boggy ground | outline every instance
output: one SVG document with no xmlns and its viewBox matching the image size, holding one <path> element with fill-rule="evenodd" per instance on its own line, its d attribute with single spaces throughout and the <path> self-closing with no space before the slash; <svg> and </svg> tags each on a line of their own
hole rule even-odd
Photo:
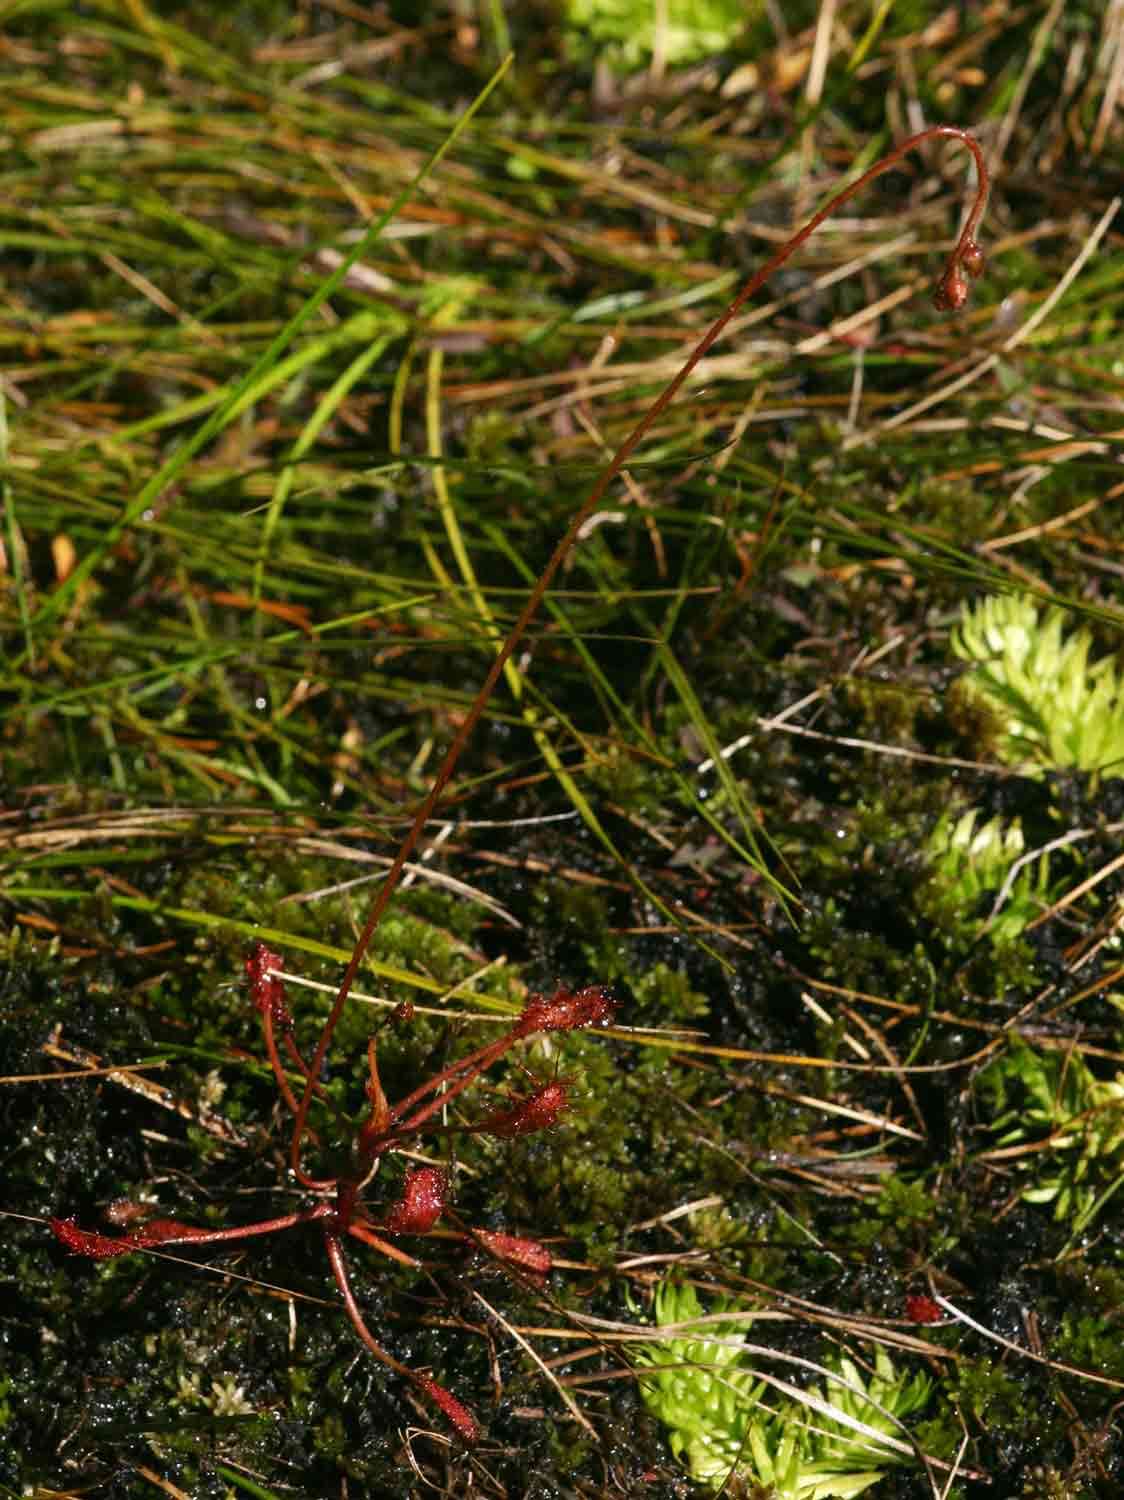
<svg viewBox="0 0 1124 1500">
<path fill-rule="evenodd" d="M 676 1496 L 695 1492 L 636 1376 L 634 1343 L 668 1274 L 753 1311 L 754 1367 L 807 1389 L 836 1350 L 933 1381 L 908 1429 L 933 1466 L 878 1457 L 876 1500 L 942 1493 L 1059 1498 L 1116 1494 L 1120 1468 L 1121 1147 L 1111 1086 L 1121 1063 L 1118 846 L 1124 799 L 1112 759 L 1010 751 L 1011 705 L 980 693 L 949 638 L 965 604 L 1014 591 L 1059 601 L 1097 660 L 1120 653 L 1121 238 L 1105 214 L 1121 172 L 1121 22 L 1114 6 L 768 6 L 693 56 L 566 27 L 563 5 L 114 4 L 9 6 L 3 36 L 3 696 L 3 1235 L 0 1241 L 0 1481 L 8 1494 Z M 556 1258 L 549 1278 L 513 1269 L 452 1235 L 415 1244 L 425 1269 L 352 1257 L 364 1318 L 395 1357 L 449 1385 L 486 1429 L 472 1449 L 355 1342 L 312 1225 L 222 1251 L 153 1251 L 96 1263 L 66 1254 L 46 1225 L 61 1214 L 95 1230 L 121 1198 L 217 1228 L 306 1205 L 287 1172 L 288 1117 L 263 1056 L 242 965 L 255 938 L 279 948 L 290 974 L 334 988 L 376 881 L 531 581 L 600 467 L 750 269 L 847 176 L 922 124 L 944 119 L 976 131 L 994 175 L 985 273 L 964 312 L 938 315 L 928 297 L 973 180 L 962 151 L 929 147 L 846 209 L 760 294 L 663 418 L 577 548 L 483 720 L 363 973 L 361 990 L 416 1012 L 379 1032 L 380 1076 L 392 1101 L 484 1040 L 536 990 L 607 984 L 619 1002 L 615 1029 L 539 1040 L 449 1113 L 470 1120 L 547 1078 L 571 1079 L 571 1109 L 549 1133 L 432 1137 L 419 1149 L 454 1169 L 459 1220 L 539 1238 Z M 511 46 L 517 63 L 350 273 L 283 345 L 277 339 L 448 134 Z M 1012 889 L 1008 921 L 984 925 L 1013 856 L 957 855 L 949 828 L 970 812 L 1036 848 L 1068 838 Z M 366 1041 L 384 1012 L 352 1002 L 335 1037 L 325 1085 L 344 1123 L 366 1108 Z M 310 1050 L 330 995 L 291 985 L 298 1035 Z M 323 1150 L 343 1150 L 348 1129 L 319 1112 Z M 811 1459 L 773 1492 L 812 1494 Z M 771 1487 L 743 1453 L 743 1492 Z"/>
</svg>

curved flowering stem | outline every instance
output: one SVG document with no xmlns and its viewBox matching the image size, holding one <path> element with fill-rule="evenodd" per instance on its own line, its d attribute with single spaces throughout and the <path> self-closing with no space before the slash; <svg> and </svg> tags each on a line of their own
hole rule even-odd
<svg viewBox="0 0 1124 1500">
<path fill-rule="evenodd" d="M 80 1228 L 72 1217 L 49 1221 L 57 1240 L 73 1253 L 97 1260 L 173 1245 L 222 1245 L 319 1222 L 332 1273 L 354 1330 L 373 1358 L 408 1381 L 471 1443 L 479 1436 L 475 1418 L 446 1388 L 392 1356 L 370 1332 L 352 1289 L 342 1243 L 346 1235 L 411 1270 L 425 1264 L 391 1242 L 399 1237 L 444 1236 L 479 1246 L 518 1270 L 541 1276 L 552 1267 L 550 1251 L 536 1240 L 464 1225 L 448 1207 L 450 1177 L 439 1165 L 409 1166 L 397 1198 L 376 1214 L 366 1208 L 363 1197 L 387 1157 L 416 1149 L 419 1136 L 461 1132 L 508 1140 L 551 1129 L 569 1109 L 569 1080 L 539 1081 L 473 1123 L 446 1125 L 434 1118 L 522 1042 L 543 1034 L 607 1025 L 615 1009 L 608 991 L 599 985 L 532 996 L 501 1035 L 446 1066 L 392 1105 L 382 1087 L 374 1038 L 367 1047 L 367 1117 L 357 1128 L 345 1120 L 317 1080 L 354 977 L 403 870 L 510 656 L 524 634 L 564 558 L 627 460 L 743 305 L 819 226 L 876 177 L 896 166 L 907 153 L 930 139 L 950 138 L 973 154 L 979 183 L 967 219 L 937 281 L 934 301 L 941 310 L 962 307 L 985 260 L 975 235 L 987 201 L 988 180 L 979 144 L 958 127 L 936 126 L 907 139 L 842 190 L 752 276 L 697 343 L 683 366 L 629 434 L 572 518 L 472 703 L 377 895 L 310 1059 L 299 1050 L 286 1004 L 281 957 L 262 944 L 255 945 L 246 965 L 252 999 L 260 1015 L 265 1051 L 282 1101 L 294 1116 L 289 1159 L 298 1182 L 321 1201 L 295 1212 L 230 1229 L 204 1228 L 169 1219 L 152 1219 L 125 1233 L 107 1234 Z M 350 1146 L 334 1177 L 312 1177 L 300 1161 L 306 1136 L 319 1143 L 307 1120 L 314 1095 L 330 1109 Z M 453 1219 L 453 1229 L 437 1227 L 443 1216 Z M 299 1096 L 289 1079 L 304 1079 Z M 394 1014 L 408 1020 L 408 1007 Z"/>
<path fill-rule="evenodd" d="M 906 155 L 933 139 L 952 139 L 965 147 L 974 158 L 978 185 L 968 216 L 937 282 L 933 299 L 938 310 L 960 309 L 969 297 L 969 279 L 981 275 L 986 261 L 975 236 L 988 199 L 989 179 L 981 148 L 975 138 L 958 126 L 936 125 L 905 139 L 836 195 L 747 280 L 721 315 L 711 324 L 676 375 L 627 436 L 574 515 L 538 579 L 512 629 L 491 664 L 482 685 L 456 733 L 429 791 L 419 808 L 375 898 L 347 966 L 309 1066 L 306 1085 L 296 1113 L 290 1148 L 290 1163 L 295 1174 L 303 1178 L 301 1163 L 302 1145 L 315 1084 L 347 997 L 373 936 L 422 833 L 446 787 L 505 666 L 525 634 L 561 564 L 577 540 L 585 524 L 634 451 L 747 300 L 775 273 L 815 230 L 877 177 L 897 166 Z"/>
</svg>

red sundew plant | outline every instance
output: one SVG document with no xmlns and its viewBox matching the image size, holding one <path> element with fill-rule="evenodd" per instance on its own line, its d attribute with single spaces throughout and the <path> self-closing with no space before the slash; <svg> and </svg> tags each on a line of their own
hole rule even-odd
<svg viewBox="0 0 1124 1500">
<path fill-rule="evenodd" d="M 458 730 L 373 903 L 312 1054 L 307 1060 L 298 1046 L 286 1004 L 279 956 L 259 943 L 246 962 L 251 997 L 260 1014 L 265 1047 L 281 1099 L 294 1118 L 289 1149 L 290 1173 L 315 1201 L 294 1213 L 230 1229 L 207 1229 L 158 1218 L 117 1236 L 80 1229 L 71 1217 L 50 1221 L 57 1240 L 74 1253 L 100 1260 L 160 1246 L 224 1244 L 318 1223 L 332 1273 L 356 1334 L 374 1358 L 412 1384 L 469 1443 L 480 1435 L 476 1419 L 460 1400 L 431 1377 L 410 1368 L 390 1354 L 372 1334 L 355 1299 L 343 1246 L 347 1236 L 404 1265 L 420 1268 L 423 1263 L 392 1242 L 400 1236 L 424 1237 L 433 1232 L 448 1207 L 450 1184 L 445 1172 L 434 1166 L 409 1167 L 400 1197 L 377 1213 L 367 1207 L 366 1194 L 387 1156 L 415 1149 L 422 1136 L 458 1130 L 509 1139 L 550 1128 L 570 1105 L 565 1080 L 540 1084 L 472 1124 L 450 1127 L 434 1118 L 521 1042 L 548 1032 L 572 1031 L 606 1024 L 612 1017 L 613 1003 L 600 985 L 534 996 L 503 1035 L 438 1072 L 392 1105 L 380 1085 L 375 1040 L 368 1044 L 367 1118 L 353 1134 L 348 1165 L 334 1176 L 314 1176 L 304 1168 L 305 1145 L 316 1140 L 307 1119 L 313 1099 L 327 1100 L 319 1079 L 335 1031 L 361 963 L 404 870 L 511 655 L 523 637 L 558 570 L 614 479 L 742 306 L 822 223 L 871 182 L 921 145 L 941 139 L 957 141 L 973 155 L 978 186 L 969 213 L 935 286 L 934 302 L 939 311 L 961 309 L 986 262 L 975 237 L 988 197 L 988 176 L 979 143 L 959 127 L 936 125 L 909 137 L 838 193 L 749 279 L 698 342 L 685 363 L 626 438 L 572 518 L 497 655 Z M 513 1266 L 541 1274 L 551 1268 L 550 1252 L 537 1241 L 495 1231 L 456 1230 Z M 928 1298 L 907 1298 L 907 1316 L 928 1322 Z M 290 1086 L 282 1052 L 305 1083 L 299 1095 Z M 400 1008 L 399 1019 L 409 1020 L 409 1006 Z"/>
<path fill-rule="evenodd" d="M 389 1103 L 379 1080 L 375 1039 L 368 1042 L 367 1118 L 354 1135 L 347 1168 L 334 1177 L 312 1177 L 298 1161 L 293 1169 L 300 1184 L 318 1199 L 312 1206 L 287 1215 L 227 1229 L 206 1229 L 169 1219 L 153 1219 L 120 1236 L 87 1231 L 67 1217 L 49 1221 L 55 1236 L 72 1252 L 99 1260 L 156 1247 L 231 1243 L 313 1222 L 320 1226 L 328 1259 L 348 1316 L 360 1340 L 378 1361 L 410 1381 L 444 1413 L 466 1442 L 478 1437 L 476 1419 L 449 1390 L 394 1358 L 371 1334 L 353 1293 L 342 1241 L 348 1235 L 398 1263 L 420 1268 L 421 1262 L 390 1241 L 400 1236 L 424 1237 L 432 1232 L 446 1210 L 450 1186 L 446 1172 L 432 1165 L 409 1167 L 399 1198 L 375 1218 L 362 1198 L 387 1156 L 414 1148 L 426 1131 L 464 1131 L 506 1139 L 550 1128 L 568 1109 L 567 1085 L 561 1081 L 548 1082 L 464 1128 L 435 1123 L 433 1118 L 521 1041 L 549 1032 L 570 1031 L 608 1023 L 614 1010 L 606 990 L 594 986 L 575 993 L 561 988 L 552 997 L 533 996 L 517 1019 L 496 1039 L 444 1068 L 395 1104 Z M 301 1109 L 287 1077 L 277 1038 L 313 1096 L 326 1097 L 297 1045 L 285 999 L 281 957 L 263 944 L 256 944 L 246 963 L 251 998 L 261 1017 L 265 1046 L 281 1098 L 295 1117 Z M 550 1251 L 536 1241 L 497 1231 L 467 1230 L 461 1237 L 480 1243 L 499 1259 L 528 1271 L 544 1273 L 551 1269 Z M 411 1007 L 400 1007 L 406 1020 Z"/>
</svg>

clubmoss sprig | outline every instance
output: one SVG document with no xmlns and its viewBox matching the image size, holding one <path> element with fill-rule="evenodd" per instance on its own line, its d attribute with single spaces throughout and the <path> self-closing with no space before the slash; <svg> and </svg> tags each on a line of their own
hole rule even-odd
<svg viewBox="0 0 1124 1500">
<path fill-rule="evenodd" d="M 985 700 L 1005 726 L 999 750 L 1007 763 L 1029 772 L 1072 767 L 1082 771 L 1124 774 L 1124 681 L 1111 656 L 1089 663 L 1093 637 L 1085 626 L 1065 632 L 1063 611 L 1054 606 L 1043 611 L 1026 595 L 994 595 L 965 608 L 950 641 L 954 652 L 972 666 L 961 682 L 961 691 Z"/>
<path fill-rule="evenodd" d="M 667 1428 L 670 1449 L 698 1482 L 718 1491 L 734 1472 L 779 1500 L 827 1500 L 857 1496 L 881 1479 L 888 1468 L 903 1463 L 897 1424 L 926 1404 L 933 1386 L 924 1374 L 907 1376 L 897 1370 L 883 1348 L 876 1351 L 874 1372 L 866 1380 L 853 1360 L 839 1355 L 827 1371 L 839 1377 L 817 1388 L 765 1400 L 770 1386 L 756 1374 L 747 1350 L 735 1341 L 753 1322 L 748 1314 L 695 1330 L 685 1327 L 704 1315 L 693 1287 L 667 1279 L 656 1291 L 654 1306 L 658 1326 L 681 1325 L 677 1333 L 641 1346 L 635 1357 L 641 1369 L 641 1389 L 646 1405 Z M 713 1311 L 736 1314 L 736 1306 L 719 1299 Z"/>
<path fill-rule="evenodd" d="M 962 931 L 967 923 L 974 937 L 983 918 L 979 910 L 982 896 L 999 890 L 1016 860 L 1024 853 L 1025 841 L 1018 818 L 1005 824 L 998 816 L 984 821 L 978 809 L 973 808 L 958 815 L 954 812 L 941 814 L 928 837 L 927 850 L 930 861 L 930 879 L 921 897 L 922 906 L 934 920 Z M 990 942 L 999 946 L 1014 941 L 1048 902 L 1049 860 L 1045 856 L 1027 863 L 1015 878 L 1001 912 L 987 926 Z"/>
<path fill-rule="evenodd" d="M 1082 1233 L 1124 1181 L 1124 1072 L 1112 1080 L 1098 1080 L 1078 1052 L 1037 1051 L 1014 1032 L 1007 1051 L 982 1070 L 976 1082 L 977 1093 L 993 1116 L 989 1127 L 996 1139 L 996 1155 L 1023 1173 L 1034 1173 L 1034 1182 L 1020 1191 L 1025 1202 L 1054 1205 L 1054 1218 L 1071 1226 L 1073 1237 Z"/>
</svg>

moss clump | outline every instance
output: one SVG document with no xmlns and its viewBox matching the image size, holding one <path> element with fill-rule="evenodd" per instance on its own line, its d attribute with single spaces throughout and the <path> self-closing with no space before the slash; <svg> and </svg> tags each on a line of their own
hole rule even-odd
<svg viewBox="0 0 1124 1500">
<path fill-rule="evenodd" d="M 657 34 L 655 16 L 649 0 L 567 0 L 566 15 L 570 46 L 576 55 L 603 58 L 620 71 L 631 71 L 646 64 L 657 45 L 668 63 L 680 66 L 726 50 L 745 25 L 746 13 L 741 0 L 668 0 L 665 21 Z"/>
</svg>

